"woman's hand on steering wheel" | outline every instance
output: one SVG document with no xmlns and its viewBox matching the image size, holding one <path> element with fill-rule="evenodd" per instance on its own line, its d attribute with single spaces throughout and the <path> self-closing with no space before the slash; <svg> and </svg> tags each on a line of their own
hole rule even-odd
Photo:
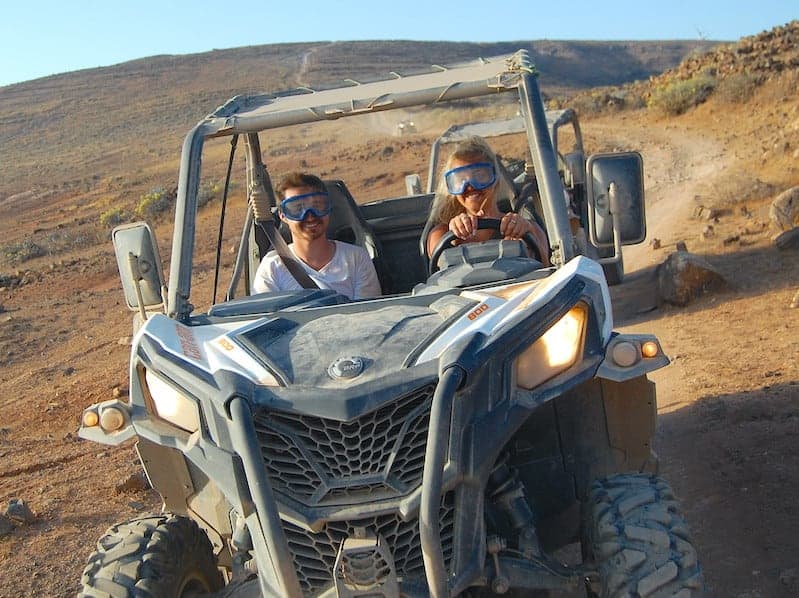
<svg viewBox="0 0 799 598">
<path fill-rule="evenodd" d="M 468 236 L 460 237 L 452 230 L 454 221 L 460 221 L 459 232 L 468 235 L 470 230 L 472 238 L 477 230 L 490 229 L 496 230 L 507 236 L 502 230 L 503 224 L 506 228 L 510 225 L 512 232 L 518 226 L 518 222 L 511 223 L 511 218 L 507 216 L 502 220 L 490 218 L 478 218 L 464 214 L 464 218 L 457 217 L 450 221 L 450 230 L 443 235 L 431 253 L 429 267 L 429 275 L 438 270 L 438 263 L 444 250 L 454 245 L 457 239 L 468 239 Z M 543 263 L 542 256 L 535 238 L 525 226 L 525 232 L 519 237 L 525 242 L 534 258 Z M 473 229 L 469 229 L 466 219 L 475 220 Z M 518 219 L 525 220 L 519 216 L 514 214 Z"/>
</svg>

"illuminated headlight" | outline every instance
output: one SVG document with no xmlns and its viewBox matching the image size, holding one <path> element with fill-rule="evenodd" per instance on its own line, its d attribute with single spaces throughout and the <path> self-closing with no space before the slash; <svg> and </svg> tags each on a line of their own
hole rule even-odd
<svg viewBox="0 0 799 598">
<path fill-rule="evenodd" d="M 162 419 L 188 432 L 194 432 L 200 428 L 199 410 L 196 402 L 177 391 L 168 383 L 147 369 L 145 375 L 145 380 L 157 416 Z"/>
<path fill-rule="evenodd" d="M 515 367 L 517 385 L 527 389 L 534 388 L 572 366 L 582 354 L 585 326 L 587 318 L 587 307 L 582 304 L 577 304 L 516 358 Z"/>
</svg>

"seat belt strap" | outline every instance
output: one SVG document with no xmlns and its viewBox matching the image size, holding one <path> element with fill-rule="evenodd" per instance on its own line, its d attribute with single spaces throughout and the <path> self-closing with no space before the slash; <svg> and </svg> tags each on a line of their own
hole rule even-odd
<svg viewBox="0 0 799 598">
<path fill-rule="evenodd" d="M 299 261 L 292 256 L 291 251 L 282 236 L 276 228 L 274 219 L 260 220 L 258 224 L 263 230 L 279 257 L 296 281 L 305 289 L 320 289 L 318 285 L 308 274 Z"/>
</svg>

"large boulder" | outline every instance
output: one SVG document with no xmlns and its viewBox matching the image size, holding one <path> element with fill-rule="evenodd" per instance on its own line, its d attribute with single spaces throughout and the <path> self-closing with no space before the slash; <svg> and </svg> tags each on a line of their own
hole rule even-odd
<svg viewBox="0 0 799 598">
<path fill-rule="evenodd" d="M 683 306 L 701 294 L 709 291 L 722 289 L 726 287 L 727 283 L 723 276 L 717 271 L 702 257 L 685 251 L 677 251 L 668 256 L 666 260 L 657 267 L 656 273 L 659 297 L 663 301 L 674 305 Z"/>
<path fill-rule="evenodd" d="M 773 200 L 769 210 L 769 217 L 776 230 L 780 233 L 793 229 L 799 222 L 799 186 L 795 186 L 777 195 Z"/>
</svg>

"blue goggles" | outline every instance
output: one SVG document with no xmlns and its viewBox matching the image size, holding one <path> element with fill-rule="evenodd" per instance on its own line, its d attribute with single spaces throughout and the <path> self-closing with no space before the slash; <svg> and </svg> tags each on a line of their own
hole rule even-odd
<svg viewBox="0 0 799 598">
<path fill-rule="evenodd" d="M 467 185 L 473 189 L 479 191 L 487 188 L 493 185 L 496 180 L 496 172 L 493 164 L 488 162 L 480 162 L 454 168 L 445 172 L 444 177 L 448 192 L 453 195 L 460 195 L 464 193 Z"/>
<path fill-rule="evenodd" d="M 305 219 L 309 212 L 318 218 L 326 216 L 331 213 L 332 205 L 328 193 L 320 191 L 299 195 L 284 199 L 281 203 L 281 213 L 286 219 L 299 222 Z"/>
</svg>

